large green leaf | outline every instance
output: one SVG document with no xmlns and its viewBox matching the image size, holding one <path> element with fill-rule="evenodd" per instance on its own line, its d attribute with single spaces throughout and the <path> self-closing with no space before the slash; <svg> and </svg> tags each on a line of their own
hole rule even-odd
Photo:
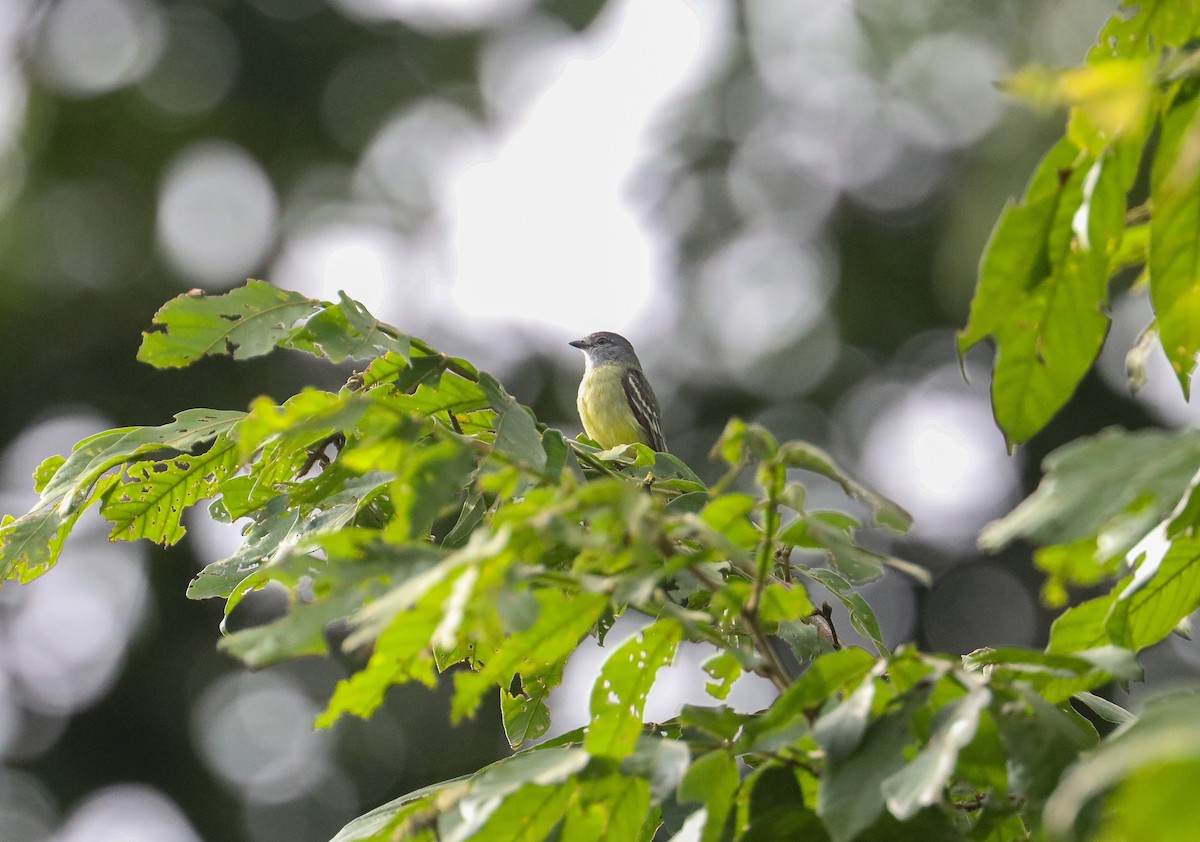
<svg viewBox="0 0 1200 842">
<path fill-rule="evenodd" d="M 868 726 L 855 749 L 843 757 L 830 760 L 823 774 L 818 798 L 817 811 L 834 842 L 848 842 L 874 823 L 884 811 L 885 802 L 883 783 L 906 765 L 906 751 L 915 738 L 911 730 L 911 719 L 923 700 L 920 695 L 909 699 L 901 706 L 884 714 Z"/>
<path fill-rule="evenodd" d="M 539 608 L 537 619 L 528 629 L 505 639 L 496 652 L 479 652 L 483 667 L 479 672 L 461 672 L 455 675 L 455 696 L 452 705 L 452 717 L 458 718 L 473 713 L 484 693 L 494 686 L 509 687 L 514 675 L 526 672 L 539 674 L 552 665 L 560 665 L 599 619 L 608 602 L 602 595 L 584 593 L 573 596 L 550 590 L 542 590 L 535 594 Z"/>
<path fill-rule="evenodd" d="M 339 291 L 340 304 L 328 306 L 310 318 L 287 338 L 285 346 L 323 356 L 335 363 L 351 360 L 371 360 L 389 352 L 404 360 L 410 352 L 410 336 L 378 321 L 358 302 Z"/>
<path fill-rule="evenodd" d="M 592 719 L 585 742 L 586 747 L 592 755 L 621 759 L 632 752 L 643 729 L 642 715 L 646 699 L 659 669 L 671 663 L 683 634 L 679 623 L 667 618 L 659 618 L 620 646 L 605 662 L 593 687 L 590 708 Z"/>
<path fill-rule="evenodd" d="M 1065 544 L 1096 536 L 1109 520 L 1134 508 L 1139 512 L 1150 510 L 1160 519 L 1173 509 L 1200 466 L 1200 430 L 1170 431 L 1149 429 L 1131 432 L 1112 427 L 1094 436 L 1080 438 L 1052 452 L 1043 462 L 1044 476 L 1037 490 L 1007 516 L 986 526 L 979 538 L 981 547 L 996 551 L 1019 537 L 1040 544 Z"/>
<path fill-rule="evenodd" d="M 101 515 L 114 524 L 110 540 L 133 540 L 144 538 L 165 545 L 175 544 L 186 532 L 181 521 L 185 509 L 213 495 L 217 486 L 237 469 L 239 463 L 236 445 L 230 438 L 222 436 L 204 453 L 194 456 L 180 456 L 165 460 L 137 462 L 127 467 L 121 479 L 105 493 L 101 507 Z"/>
<path fill-rule="evenodd" d="M 1150 291 L 1161 344 L 1186 397 L 1190 392 L 1190 380 L 1200 346 L 1200 165 L 1194 153 L 1200 115 L 1200 97 L 1175 100 L 1165 117 L 1152 172 L 1151 198 L 1154 206 L 1149 257 Z"/>
<path fill-rule="evenodd" d="M 1147 550 L 1130 583 L 1120 590 L 1107 619 L 1106 628 L 1114 644 L 1136 651 L 1164 639 L 1182 620 L 1200 607 L 1200 538 L 1193 535 L 1180 535 L 1167 547 Z"/>
<path fill-rule="evenodd" d="M 905 820 L 912 817 L 921 809 L 939 802 L 956 765 L 959 752 L 974 739 L 981 715 L 991 701 L 991 694 L 983 678 L 960 675 L 957 679 L 967 685 L 967 693 L 949 704 L 938 713 L 937 725 L 926 744 L 909 764 L 882 781 L 882 789 L 889 811 L 898 819 Z"/>
<path fill-rule="evenodd" d="M 1027 441 L 1067 402 L 1099 351 L 1107 330 L 1107 273 L 1109 254 L 1118 247 L 1123 229 L 1128 170 L 1116 156 L 1090 157 L 1064 138 L 1047 155 L 1033 177 L 1021 203 L 1005 209 L 986 248 L 969 323 L 959 336 L 960 354 L 990 334 L 995 337 L 997 348 L 992 394 L 996 419 L 1011 444 Z"/>
<path fill-rule="evenodd" d="M 1195 786 L 1200 774 L 1200 699 L 1193 691 L 1166 696 L 1149 704 L 1139 719 L 1112 735 L 1065 773 L 1046 804 L 1044 816 L 1046 829 L 1060 838 L 1081 837 L 1090 821 L 1100 824 L 1086 838 L 1177 840 L 1181 842 L 1194 837 L 1195 822 L 1200 812 L 1195 806 Z M 1087 810 L 1090 803 L 1111 792 L 1107 811 Z"/>
<path fill-rule="evenodd" d="M 496 434 L 493 449 L 518 464 L 540 471 L 546 467 L 548 458 L 532 414 L 513 399 L 491 375 L 481 372 L 479 383 L 490 404 L 497 411 Z"/>
<path fill-rule="evenodd" d="M 1024 681 L 1034 688 L 1048 701 L 1058 704 L 1077 694 L 1109 683 L 1115 679 L 1124 681 L 1139 680 L 1143 677 L 1142 669 L 1132 651 L 1112 646 L 1098 646 L 1068 654 L 1056 652 L 1050 653 L 1012 647 L 978 650 L 963 657 L 963 664 L 970 669 L 986 669 L 993 680 Z"/>
<path fill-rule="evenodd" d="M 85 508 L 100 499 L 117 480 L 116 476 L 104 476 L 111 470 L 142 455 L 164 451 L 189 452 L 194 446 L 203 444 L 230 430 L 245 414 L 238 412 L 196 409 L 178 413 L 174 422 L 156 427 L 125 427 L 99 433 L 78 443 L 69 457 L 60 462 L 44 463 L 40 470 L 41 498 L 31 511 L 17 519 L 7 516 L 0 525 L 0 582 L 11 577 L 27 582 L 42 574 L 56 563 L 67 535 Z"/>
<path fill-rule="evenodd" d="M 137 359 L 159 368 L 184 367 L 207 355 L 231 355 L 236 359 L 245 359 L 267 353 L 292 334 L 295 324 L 321 310 L 323 305 L 319 302 L 256 280 L 249 280 L 246 285 L 220 295 L 184 294 L 165 304 L 154 316 L 155 329 L 144 333 Z"/>
<path fill-rule="evenodd" d="M 734 757 L 725 750 L 715 750 L 695 760 L 679 786 L 679 801 L 704 804 L 705 811 L 705 821 L 701 842 L 719 842 L 723 837 L 726 820 L 733 806 L 733 797 L 739 785 L 738 765 Z"/>
<path fill-rule="evenodd" d="M 1200 30 L 1200 5 L 1191 0 L 1122 0 L 1119 9 L 1106 23 L 1088 57 L 1089 63 L 1117 57 L 1126 58 L 1155 55 L 1164 47 L 1182 47 L 1195 38 Z"/>
</svg>

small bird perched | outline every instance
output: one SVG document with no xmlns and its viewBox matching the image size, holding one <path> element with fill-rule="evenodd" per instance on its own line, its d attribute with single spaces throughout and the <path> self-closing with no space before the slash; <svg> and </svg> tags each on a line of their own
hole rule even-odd
<svg viewBox="0 0 1200 842">
<path fill-rule="evenodd" d="M 631 343 L 616 333 L 601 331 L 568 343 L 586 353 L 586 369 L 578 391 L 577 406 L 585 433 L 605 449 L 624 444 L 640 443 L 648 445 L 657 452 L 666 452 L 666 445 L 661 430 L 659 405 Z"/>
</svg>

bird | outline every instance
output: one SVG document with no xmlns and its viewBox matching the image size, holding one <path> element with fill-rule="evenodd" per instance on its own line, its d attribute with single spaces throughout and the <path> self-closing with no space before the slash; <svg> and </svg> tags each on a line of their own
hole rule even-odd
<svg viewBox="0 0 1200 842">
<path fill-rule="evenodd" d="M 643 443 L 657 452 L 666 452 L 667 448 L 661 429 L 661 416 L 658 402 L 631 343 L 621 335 L 601 330 L 567 343 L 585 352 L 586 366 L 577 397 L 577 407 L 586 435 L 605 449 L 625 444 Z"/>
</svg>

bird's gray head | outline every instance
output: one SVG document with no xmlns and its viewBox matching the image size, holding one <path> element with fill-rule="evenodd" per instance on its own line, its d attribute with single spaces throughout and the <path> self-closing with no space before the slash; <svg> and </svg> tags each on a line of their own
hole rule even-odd
<svg viewBox="0 0 1200 842">
<path fill-rule="evenodd" d="M 606 331 L 592 333 L 581 339 L 570 342 L 569 344 L 584 351 L 589 369 L 595 366 L 615 363 L 640 367 L 640 363 L 631 343 L 621 335 Z"/>
</svg>

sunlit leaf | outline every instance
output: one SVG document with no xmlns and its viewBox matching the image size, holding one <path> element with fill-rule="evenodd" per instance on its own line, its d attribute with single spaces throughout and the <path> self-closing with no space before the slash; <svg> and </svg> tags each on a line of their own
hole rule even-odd
<svg viewBox="0 0 1200 842">
<path fill-rule="evenodd" d="M 457 719 L 472 713 L 485 692 L 492 686 L 508 687 L 514 674 L 527 672 L 536 674 L 566 658 L 597 621 L 607 602 L 603 595 L 586 593 L 573 596 L 553 591 L 540 591 L 535 594 L 539 604 L 538 618 L 530 628 L 506 639 L 495 653 L 481 652 L 482 669 L 477 672 L 460 672 L 455 675 L 455 696 L 452 705 L 452 717 Z"/>
<path fill-rule="evenodd" d="M 1200 538 L 1193 536 L 1178 536 L 1161 557 L 1147 557 L 1141 562 L 1129 584 L 1119 590 L 1106 622 L 1106 628 L 1114 644 L 1136 651 L 1158 642 L 1171 633 L 1181 620 L 1200 608 Z"/>
<path fill-rule="evenodd" d="M 119 481 L 108 490 L 101 505 L 101 514 L 114 525 L 109 540 L 133 540 L 144 538 L 165 545 L 175 544 L 185 533 L 181 518 L 185 509 L 212 495 L 219 483 L 237 469 L 239 462 L 235 443 L 227 437 L 219 437 L 207 451 L 195 456 L 179 456 L 166 460 L 137 462 L 128 467 Z"/>
<path fill-rule="evenodd" d="M 144 333 L 137 359 L 160 368 L 183 367 L 207 355 L 231 355 L 236 359 L 245 359 L 267 353 L 290 335 L 297 322 L 318 312 L 324 306 L 319 302 L 256 280 L 249 280 L 246 285 L 220 295 L 186 294 L 176 297 L 159 309 L 154 318 L 155 328 Z"/>
<path fill-rule="evenodd" d="M 362 304 L 339 292 L 339 304 L 327 306 L 309 319 L 287 339 L 286 346 L 323 356 L 335 363 L 351 360 L 369 360 L 390 352 L 403 359 L 409 355 L 410 337 L 406 334 L 380 322 L 369 313 Z"/>
<path fill-rule="evenodd" d="M 584 744 L 592 755 L 620 759 L 632 752 L 643 727 L 642 714 L 647 696 L 659 669 L 671 663 L 683 632 L 678 623 L 665 618 L 660 618 L 622 644 L 605 662 L 592 690 L 590 708 L 592 719 Z"/>
<path fill-rule="evenodd" d="M 1007 207 L 992 234 L 983 259 L 969 323 L 959 336 L 960 354 L 991 333 L 998 346 L 992 392 L 996 419 L 1010 442 L 1026 442 L 1066 403 L 1099 351 L 1109 325 L 1106 314 L 1108 254 L 1116 248 L 1123 232 L 1128 173 L 1116 153 L 1095 158 L 1081 152 L 1065 138 L 1049 152 L 1031 180 L 1022 203 Z"/>
<path fill-rule="evenodd" d="M 1151 199 L 1154 207 L 1149 259 L 1150 289 L 1161 345 L 1186 397 L 1190 392 L 1190 381 L 1200 347 L 1200 157 L 1195 149 L 1200 126 L 1200 97 L 1175 100 L 1165 117 L 1152 172 Z"/>
</svg>

